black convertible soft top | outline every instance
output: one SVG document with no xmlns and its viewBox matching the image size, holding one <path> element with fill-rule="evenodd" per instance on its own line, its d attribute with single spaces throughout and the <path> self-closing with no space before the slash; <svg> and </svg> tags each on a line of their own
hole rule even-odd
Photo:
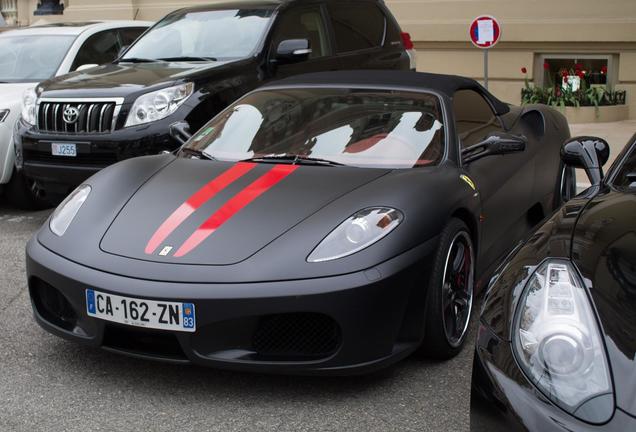
<svg viewBox="0 0 636 432">
<path fill-rule="evenodd" d="M 270 83 L 261 88 L 280 86 L 321 85 L 360 85 L 379 88 L 388 87 L 397 87 L 436 90 L 451 99 L 456 91 L 466 89 L 474 90 L 481 94 L 489 101 L 497 115 L 507 114 L 510 110 L 509 105 L 499 100 L 475 80 L 460 76 L 404 71 L 374 70 L 352 70 L 348 71 L 322 72 L 298 75 Z"/>
</svg>

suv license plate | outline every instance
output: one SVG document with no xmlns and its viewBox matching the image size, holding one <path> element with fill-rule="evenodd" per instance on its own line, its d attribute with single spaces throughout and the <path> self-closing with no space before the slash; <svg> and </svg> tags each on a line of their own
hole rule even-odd
<svg viewBox="0 0 636 432">
<path fill-rule="evenodd" d="M 51 146 L 53 156 L 76 157 L 77 155 L 77 148 L 76 144 L 72 143 L 52 143 Z"/>
</svg>

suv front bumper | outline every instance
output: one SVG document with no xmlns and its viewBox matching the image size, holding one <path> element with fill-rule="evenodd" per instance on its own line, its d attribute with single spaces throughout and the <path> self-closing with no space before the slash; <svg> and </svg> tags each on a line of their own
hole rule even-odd
<svg viewBox="0 0 636 432">
<path fill-rule="evenodd" d="M 60 133 L 40 132 L 21 120 L 17 123 L 14 135 L 17 167 L 23 170 L 26 176 L 35 180 L 43 190 L 56 194 L 66 194 L 98 171 L 117 162 L 134 157 L 157 154 L 166 151 L 172 151 L 180 145 L 169 135 L 169 126 L 179 119 L 172 117 L 143 126 L 118 129 L 108 133 L 96 134 L 80 134 L 76 135 Z M 52 143 L 72 143 L 77 145 L 77 157 L 52 156 Z"/>
</svg>

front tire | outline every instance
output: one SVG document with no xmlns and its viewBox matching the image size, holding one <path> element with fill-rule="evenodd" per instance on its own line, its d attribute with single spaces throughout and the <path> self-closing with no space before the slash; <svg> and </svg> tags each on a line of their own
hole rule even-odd
<svg viewBox="0 0 636 432">
<path fill-rule="evenodd" d="M 22 210 L 40 210 L 50 208 L 51 204 L 45 200 L 42 192 L 34 181 L 29 179 L 23 175 L 21 171 L 14 169 L 10 182 L 6 186 L 5 193 L 8 201 L 10 204 Z"/>
<path fill-rule="evenodd" d="M 452 218 L 442 231 L 431 277 L 428 285 L 425 336 L 420 351 L 427 357 L 443 360 L 449 359 L 455 356 L 461 351 L 467 335 L 474 297 L 475 265 L 475 254 L 471 234 L 465 223 L 457 218 Z"/>
</svg>

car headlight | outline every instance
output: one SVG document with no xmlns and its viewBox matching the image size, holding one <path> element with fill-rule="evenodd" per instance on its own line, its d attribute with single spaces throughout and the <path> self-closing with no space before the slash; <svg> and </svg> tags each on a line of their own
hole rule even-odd
<svg viewBox="0 0 636 432">
<path fill-rule="evenodd" d="M 358 212 L 337 227 L 317 246 L 309 256 L 306 261 L 314 263 L 334 260 L 348 256 L 367 248 L 387 235 L 397 227 L 403 219 L 402 214 L 396 209 L 378 207 L 376 208 L 369 208 Z"/>
<path fill-rule="evenodd" d="M 49 226 L 52 232 L 58 236 L 63 236 L 91 192 L 91 187 L 88 185 L 81 185 L 72 192 L 57 208 L 54 212 L 50 220 Z"/>
<path fill-rule="evenodd" d="M 27 124 L 33 125 L 36 123 L 37 111 L 36 113 L 38 96 L 34 87 L 26 90 L 23 94 L 22 109 L 22 118 Z"/>
<path fill-rule="evenodd" d="M 9 115 L 10 114 L 10 110 L 6 109 L 2 110 L 0 110 L 0 123 L 3 123 Z"/>
<path fill-rule="evenodd" d="M 127 118 L 125 127 L 134 126 L 156 121 L 167 117 L 173 113 L 185 102 L 188 97 L 192 95 L 194 87 L 193 83 L 186 83 L 146 94 L 137 98 Z"/>
<path fill-rule="evenodd" d="M 562 260 L 548 260 L 539 266 L 529 280 L 520 299 L 515 316 L 513 342 L 515 356 L 525 373 L 538 389 L 555 404 L 581 420 L 593 423 L 603 423 L 610 419 L 614 410 L 613 387 L 604 345 L 592 305 L 580 276 L 570 262 Z"/>
</svg>

